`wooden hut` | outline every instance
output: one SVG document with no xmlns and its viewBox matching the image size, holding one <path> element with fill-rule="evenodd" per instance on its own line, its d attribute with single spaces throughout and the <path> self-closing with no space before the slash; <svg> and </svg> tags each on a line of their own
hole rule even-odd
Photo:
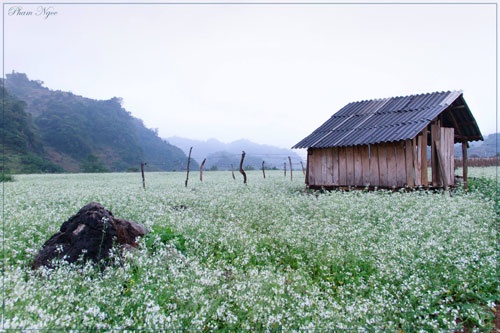
<svg viewBox="0 0 500 333">
<path fill-rule="evenodd" d="M 446 187 L 455 185 L 454 162 L 454 143 L 461 143 L 464 163 L 463 174 L 464 182 L 467 182 L 467 154 L 468 142 L 483 140 L 483 137 L 461 91 L 451 91 L 371 100 L 349 103 L 318 128 L 291 148 L 301 149 L 307 148 L 306 184 L 311 188 L 362 187 L 394 188 L 413 187 Z M 430 146 L 430 157 L 428 157 L 428 146 Z"/>
</svg>

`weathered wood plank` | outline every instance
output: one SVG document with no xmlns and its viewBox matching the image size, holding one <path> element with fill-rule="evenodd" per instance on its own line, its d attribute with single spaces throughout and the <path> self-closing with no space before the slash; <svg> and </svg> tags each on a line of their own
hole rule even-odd
<svg viewBox="0 0 500 333">
<path fill-rule="evenodd" d="M 380 144 L 378 147 L 379 166 L 379 170 L 380 186 L 389 186 L 388 175 L 387 155 L 388 145 L 386 144 Z"/>
<path fill-rule="evenodd" d="M 308 187 L 310 183 L 309 177 L 310 175 L 311 160 L 310 159 L 310 150 L 309 148 L 307 152 L 306 169 L 305 182 Z M 233 173 L 233 179 L 234 177 L 234 171 Z"/>
<path fill-rule="evenodd" d="M 370 185 L 370 166 L 369 153 L 369 149 L 368 145 L 361 146 L 362 169 L 363 174 L 362 181 L 362 186 L 366 186 Z"/>
<path fill-rule="evenodd" d="M 415 149 L 414 140 L 406 140 L 405 143 L 405 151 L 406 173 L 406 185 L 409 187 L 414 187 L 415 185 L 415 173 L 414 166 L 415 168 L 414 161 Z"/>
<path fill-rule="evenodd" d="M 421 185 L 424 186 L 428 186 L 428 161 L 427 157 L 428 135 L 428 131 L 426 127 L 421 133 L 421 139 L 419 142 L 418 150 L 420 155 L 420 159 L 421 163 L 420 162 L 421 180 Z"/>
<path fill-rule="evenodd" d="M 339 186 L 343 186 L 347 185 L 347 167 L 346 148 L 344 147 L 340 147 L 338 151 L 339 165 Z"/>
<path fill-rule="evenodd" d="M 362 164 L 361 147 L 359 146 L 354 146 L 353 148 L 354 168 L 354 182 L 353 184 L 357 186 L 362 186 L 363 184 L 363 173 Z"/>
<path fill-rule="evenodd" d="M 421 139 L 420 135 L 419 135 L 412 140 L 413 152 L 413 158 L 414 178 L 414 185 L 417 186 L 421 186 L 421 156 L 419 153 L 418 143 Z"/>
<path fill-rule="evenodd" d="M 320 181 L 322 185 L 328 185 L 328 180 L 327 171 L 328 173 L 327 167 L 328 159 L 327 157 L 328 149 L 322 149 L 320 150 L 321 158 L 321 170 Z"/>
<path fill-rule="evenodd" d="M 450 180 L 449 184 L 452 186 L 456 185 L 455 184 L 455 170 L 454 145 L 455 141 L 454 136 L 454 128 L 450 128 L 448 133 L 449 151 L 450 169 Z"/>
<path fill-rule="evenodd" d="M 378 145 L 370 145 L 369 150 L 370 148 L 370 161 L 369 165 L 370 169 L 370 185 L 373 186 L 380 186 L 379 163 L 379 158 Z"/>
<path fill-rule="evenodd" d="M 441 128 L 441 150 L 444 161 L 443 161 L 446 174 L 447 182 L 449 186 L 454 186 L 454 128 Z"/>
<path fill-rule="evenodd" d="M 316 151 L 312 149 L 311 148 L 308 152 L 308 174 L 309 186 L 313 186 L 317 185 L 316 180 L 317 165 L 316 156 L 318 155 Z"/>
<path fill-rule="evenodd" d="M 438 161 L 438 165 L 440 169 L 440 172 L 442 184 L 443 187 L 446 188 L 448 187 L 448 179 L 446 173 L 444 162 L 444 155 L 443 157 L 440 147 L 442 146 L 439 144 L 437 144 L 435 148 L 436 148 L 436 156 Z"/>
<path fill-rule="evenodd" d="M 347 147 L 345 148 L 346 154 L 346 181 L 347 185 L 352 185 L 355 183 L 354 174 L 354 151 L 353 147 Z"/>
<path fill-rule="evenodd" d="M 395 145 L 391 143 L 392 144 L 387 144 L 386 148 L 387 158 L 387 171 L 388 175 L 387 182 L 387 186 L 397 186 L 397 173 L 396 160 L 395 149 Z"/>
<path fill-rule="evenodd" d="M 440 146 L 440 123 L 439 118 L 431 123 L 431 159 L 432 181 L 432 185 L 436 187 L 442 185 L 440 171 L 441 167 L 439 164 L 437 153 L 437 147 Z"/>
<path fill-rule="evenodd" d="M 403 187 L 406 183 L 406 169 L 405 154 L 404 141 L 400 141 L 395 143 L 395 149 L 396 171 L 396 186 L 399 187 Z"/>
<path fill-rule="evenodd" d="M 339 150 L 337 147 L 333 147 L 332 150 L 332 158 L 333 164 L 332 177 L 332 184 L 335 185 L 339 185 Z"/>
<path fill-rule="evenodd" d="M 325 185 L 329 186 L 333 185 L 333 158 L 332 154 L 333 148 L 327 148 L 329 149 L 325 149 L 326 161 L 326 168 L 325 181 Z"/>
</svg>

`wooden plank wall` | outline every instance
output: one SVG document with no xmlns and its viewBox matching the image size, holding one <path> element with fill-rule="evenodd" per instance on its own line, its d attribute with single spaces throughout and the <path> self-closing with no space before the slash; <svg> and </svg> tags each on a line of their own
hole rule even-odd
<svg viewBox="0 0 500 333">
<path fill-rule="evenodd" d="M 352 147 L 336 147 L 312 150 L 308 156 L 308 185 L 313 186 L 351 186 L 362 187 L 366 186 L 389 187 L 401 187 L 428 186 L 427 165 L 427 129 L 414 139 L 396 142 Z M 453 177 L 453 151 L 453 132 L 443 128 L 441 132 L 440 150 L 448 164 L 444 167 L 450 171 L 449 184 L 454 184 Z"/>
<path fill-rule="evenodd" d="M 440 150 L 442 157 L 442 161 L 443 165 L 442 168 L 445 174 L 441 176 L 446 177 L 446 182 L 448 186 L 453 186 L 455 182 L 454 171 L 454 128 L 441 128 L 440 139 Z"/>
</svg>

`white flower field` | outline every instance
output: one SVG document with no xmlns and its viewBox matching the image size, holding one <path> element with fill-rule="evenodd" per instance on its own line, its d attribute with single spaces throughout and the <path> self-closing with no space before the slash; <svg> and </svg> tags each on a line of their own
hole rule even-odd
<svg viewBox="0 0 500 333">
<path fill-rule="evenodd" d="M 495 304 L 499 301 L 498 276 L 499 241 L 497 209 L 491 188 L 495 183 L 495 168 L 479 169 L 487 184 L 470 191 L 433 192 L 425 191 L 396 192 L 382 191 L 314 192 L 305 190 L 303 173 L 295 171 L 293 182 L 280 171 L 267 171 L 265 180 L 260 171 L 247 171 L 248 181 L 245 186 L 241 178 L 233 179 L 228 171 L 204 172 L 203 183 L 191 172 L 188 187 L 184 186 L 185 172 L 146 173 L 146 190 L 139 173 L 41 175 L 14 175 L 14 182 L 3 182 L 3 329 L 85 329 L 103 331 L 136 330 L 317 331 L 351 329 L 358 331 L 449 331 L 467 329 L 490 333 L 495 321 Z M 55 269 L 32 270 L 30 264 L 43 243 L 60 228 L 61 224 L 92 200 L 99 202 L 117 217 L 144 224 L 150 232 L 140 243 L 139 249 L 124 254 L 114 253 L 115 264 L 101 272 L 90 264 L 83 267 L 62 263 Z M 479 190 L 489 185 L 490 193 Z"/>
</svg>

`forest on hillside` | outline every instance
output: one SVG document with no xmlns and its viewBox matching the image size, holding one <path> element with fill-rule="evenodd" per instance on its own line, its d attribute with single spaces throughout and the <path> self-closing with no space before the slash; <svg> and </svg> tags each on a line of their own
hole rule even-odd
<svg viewBox="0 0 500 333">
<path fill-rule="evenodd" d="M 137 171 L 142 163 L 146 163 L 150 171 L 168 171 L 186 169 L 187 157 L 181 149 L 158 137 L 156 130 L 146 128 L 142 121 L 123 108 L 121 98 L 115 97 L 108 100 L 96 100 L 76 95 L 70 92 L 54 91 L 44 87 L 42 81 L 29 79 L 26 74 L 14 72 L 6 75 L 6 79 L 2 80 L 4 116 L 3 122 L 9 126 L 4 126 L 6 171 L 14 173 L 73 172 L 110 172 Z M 193 168 L 198 165 L 193 161 Z"/>
</svg>

